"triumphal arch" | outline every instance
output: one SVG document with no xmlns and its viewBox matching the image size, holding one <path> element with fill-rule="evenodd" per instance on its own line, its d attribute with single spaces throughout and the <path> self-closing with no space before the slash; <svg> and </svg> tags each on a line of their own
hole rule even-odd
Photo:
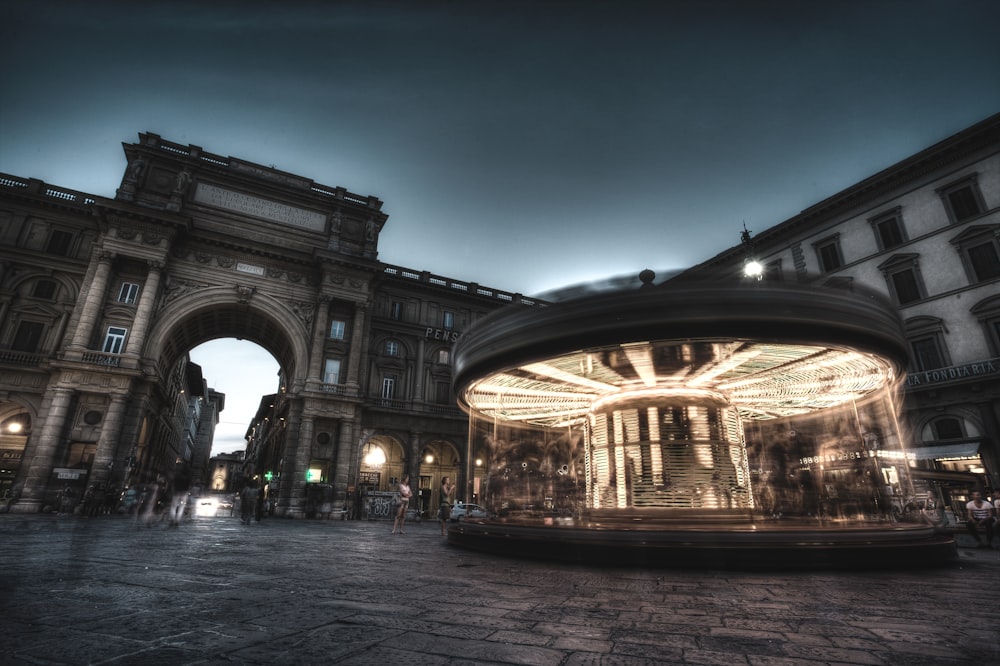
<svg viewBox="0 0 1000 666">
<path fill-rule="evenodd" d="M 439 478 L 450 474 L 469 488 L 475 472 L 466 457 L 467 422 L 451 392 L 450 347 L 472 321 L 498 307 L 522 300 L 517 296 L 379 262 L 378 238 L 387 220 L 382 201 L 271 168 L 166 141 L 154 133 L 142 133 L 137 144 L 123 144 L 128 165 L 113 199 L 89 195 L 14 176 L 0 176 L 3 261 L 0 276 L 0 441 L 6 460 L 3 480 L 11 511 L 57 510 L 64 486 L 117 494 L 131 484 L 168 482 L 177 464 L 193 465 L 198 481 L 206 481 L 212 424 L 185 424 L 190 392 L 199 392 L 188 366 L 187 352 L 204 341 L 230 337 L 253 341 L 269 351 L 281 365 L 271 401 L 279 410 L 265 441 L 248 443 L 247 479 L 266 475 L 278 514 L 297 517 L 309 512 L 310 485 L 324 487 L 326 500 L 345 507 L 359 487 L 387 491 L 403 473 L 419 480 L 426 506 L 434 506 Z M 203 410 L 222 410 L 224 397 L 201 391 Z"/>
</svg>

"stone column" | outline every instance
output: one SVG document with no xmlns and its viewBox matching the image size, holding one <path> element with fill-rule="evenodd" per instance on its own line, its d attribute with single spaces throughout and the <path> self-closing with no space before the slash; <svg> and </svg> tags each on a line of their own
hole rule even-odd
<svg viewBox="0 0 1000 666">
<path fill-rule="evenodd" d="M 127 400 L 127 396 L 111 396 L 111 402 L 104 418 L 93 461 L 89 481 L 102 489 L 112 474 Z"/>
<path fill-rule="evenodd" d="M 357 483 L 357 477 L 356 472 L 352 478 L 352 473 L 357 467 L 360 462 L 354 459 L 360 455 L 360 446 L 355 434 L 355 422 L 351 419 L 343 419 L 340 423 L 340 430 L 338 436 L 336 460 L 333 475 L 333 483 L 337 500 L 342 505 L 346 503 L 348 487 Z"/>
<path fill-rule="evenodd" d="M 409 444 L 408 459 L 404 468 L 404 474 L 409 474 L 412 486 L 415 488 L 419 481 L 420 467 L 423 461 L 421 457 L 421 432 L 411 432 Z"/>
<path fill-rule="evenodd" d="M 417 403 L 422 403 L 426 402 L 424 383 L 427 365 L 427 361 L 425 358 L 425 342 L 424 338 L 419 338 L 418 343 L 417 356 L 415 366 L 415 383 L 413 399 Z"/>
<path fill-rule="evenodd" d="M 311 442 L 303 441 L 300 430 L 303 420 L 303 405 L 301 399 L 291 400 L 284 441 L 285 440 L 279 499 L 279 507 L 281 514 L 287 517 L 299 518 L 303 517 L 305 474 L 311 453 Z"/>
<path fill-rule="evenodd" d="M 148 275 L 139 300 L 131 334 L 128 340 L 127 351 L 141 357 L 142 349 L 152 316 L 164 263 L 159 261 L 150 261 Z"/>
<path fill-rule="evenodd" d="M 42 411 L 45 415 L 37 440 L 29 441 L 25 457 L 27 464 L 27 472 L 24 477 L 21 499 L 11 507 L 12 512 L 35 513 L 41 510 L 45 499 L 45 495 L 57 455 L 63 447 L 63 435 L 69 409 L 74 393 L 70 388 L 53 388 L 43 403 L 48 401 L 48 407 Z"/>
<path fill-rule="evenodd" d="M 325 380 L 323 374 L 323 349 L 327 331 L 329 306 L 329 297 L 322 293 L 318 298 L 318 305 L 314 322 L 312 346 L 310 354 L 310 363 L 306 381 L 307 387 L 317 391 L 319 387 Z"/>
<path fill-rule="evenodd" d="M 368 338 L 365 334 L 367 305 L 363 303 L 356 303 L 351 340 L 350 358 L 348 364 L 347 383 L 356 388 L 360 388 L 359 380 L 361 371 L 361 366 L 365 358 L 365 342 Z"/>
<path fill-rule="evenodd" d="M 101 310 L 101 305 L 106 297 L 106 291 L 111 269 L 111 264 L 115 254 L 101 250 L 98 257 L 98 265 L 89 287 L 76 329 L 70 346 L 77 349 L 86 349 L 90 342 L 94 327 Z"/>
</svg>

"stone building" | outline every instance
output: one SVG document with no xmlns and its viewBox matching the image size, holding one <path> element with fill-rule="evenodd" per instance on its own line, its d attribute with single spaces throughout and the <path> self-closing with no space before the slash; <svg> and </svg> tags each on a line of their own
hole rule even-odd
<svg viewBox="0 0 1000 666">
<path fill-rule="evenodd" d="M 939 501 L 959 519 L 971 490 L 1000 491 L 1000 115 L 995 115 L 878 173 L 757 234 L 744 233 L 742 242 L 665 283 L 698 279 L 735 279 L 829 284 L 848 289 L 872 289 L 892 299 L 906 328 L 911 352 L 904 409 L 911 440 L 911 465 L 918 480 L 917 501 Z"/>
<path fill-rule="evenodd" d="M 137 143 L 124 145 L 128 165 L 114 199 L 67 190 L 32 179 L 0 174 L 0 485 L 20 496 L 12 511 L 40 511 L 51 505 L 66 476 L 113 493 L 128 484 L 167 478 L 180 461 L 192 466 L 207 487 L 217 483 L 202 451 L 225 398 L 199 384 L 204 413 L 191 428 L 176 416 L 191 409 L 187 351 L 210 339 L 236 337 L 261 345 L 280 363 L 282 383 L 275 397 L 281 408 L 280 435 L 262 448 L 253 439 L 244 466 L 251 475 L 268 474 L 277 514 L 297 517 L 306 514 L 308 483 L 329 485 L 334 503 L 341 504 L 360 489 L 388 491 L 397 478 L 408 473 L 427 507 L 442 476 L 458 477 L 461 487 L 474 487 L 474 469 L 465 456 L 466 420 L 451 396 L 449 348 L 475 319 L 502 306 L 535 304 L 514 294 L 379 262 L 377 241 L 388 218 L 379 199 L 317 184 L 309 179 L 143 133 Z"/>
</svg>

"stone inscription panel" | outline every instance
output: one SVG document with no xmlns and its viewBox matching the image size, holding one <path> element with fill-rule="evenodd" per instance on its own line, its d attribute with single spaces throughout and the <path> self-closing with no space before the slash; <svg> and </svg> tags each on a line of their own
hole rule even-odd
<svg viewBox="0 0 1000 666">
<path fill-rule="evenodd" d="M 326 216 L 320 213 L 203 183 L 198 183 L 194 198 L 196 202 L 210 206 L 252 216 L 317 232 L 324 232 Z"/>
</svg>

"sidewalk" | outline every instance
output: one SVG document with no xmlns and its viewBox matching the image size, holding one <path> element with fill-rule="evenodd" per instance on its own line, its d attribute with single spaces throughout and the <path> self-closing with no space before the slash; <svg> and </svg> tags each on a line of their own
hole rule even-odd
<svg viewBox="0 0 1000 666">
<path fill-rule="evenodd" d="M 403 535 L 391 535 L 389 522 L 268 519 L 245 527 L 237 518 L 197 518 L 173 529 L 161 523 L 145 529 L 123 516 L 92 518 L 0 514 L 0 629 L 4 652 L 0 662 L 26 664 L 442 664 L 632 665 L 637 664 L 741 664 L 772 666 L 799 664 L 1000 664 L 1000 551 L 962 548 L 957 564 L 930 570 L 768 573 L 616 569 L 502 558 L 448 546 L 436 523 L 408 524 Z"/>
</svg>

